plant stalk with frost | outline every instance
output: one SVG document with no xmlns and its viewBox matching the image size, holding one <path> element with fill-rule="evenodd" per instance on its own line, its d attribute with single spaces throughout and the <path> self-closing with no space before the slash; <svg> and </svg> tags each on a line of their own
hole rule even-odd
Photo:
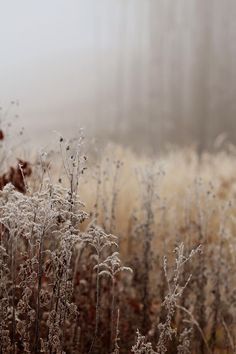
<svg viewBox="0 0 236 354">
<path fill-rule="evenodd" d="M 137 333 L 137 339 L 136 343 L 132 348 L 132 352 L 136 354 L 165 354 L 168 350 L 168 344 L 177 333 L 175 328 L 172 327 L 172 322 L 178 305 L 178 301 L 181 297 L 191 278 L 191 274 L 187 280 L 182 286 L 180 283 L 181 279 L 181 275 L 183 271 L 184 266 L 196 253 L 200 252 L 201 248 L 200 246 L 192 250 L 186 257 L 184 254 L 184 244 L 182 243 L 174 249 L 175 257 L 175 268 L 172 274 L 169 274 L 167 268 L 167 260 L 164 256 L 164 272 L 167 282 L 168 287 L 168 291 L 164 301 L 162 305 L 165 307 L 166 311 L 165 322 L 159 323 L 158 327 L 159 331 L 159 338 L 158 342 L 156 346 L 156 351 L 154 351 L 151 343 L 146 341 L 145 336 L 142 336 L 138 330 Z M 180 335 L 180 344 L 178 348 L 180 353 L 184 353 L 183 348 L 186 349 L 189 343 L 187 340 L 187 333 L 185 332 Z"/>
<path fill-rule="evenodd" d="M 110 328 L 111 333 L 110 340 L 110 351 L 114 350 L 113 349 L 114 326 L 114 322 L 115 318 L 114 319 L 115 305 L 115 298 L 116 296 L 115 287 L 117 275 L 121 272 L 126 271 L 131 273 L 133 272 L 131 268 L 130 267 L 126 267 L 121 265 L 121 261 L 119 256 L 119 252 L 114 252 L 114 253 L 106 258 L 103 262 L 99 264 L 99 268 L 101 269 L 99 273 L 99 276 L 103 276 L 105 275 L 111 278 L 112 284 L 111 292 L 112 296 L 111 307 L 111 324 Z"/>
<path fill-rule="evenodd" d="M 167 352 L 168 348 L 167 349 L 168 344 L 176 334 L 176 329 L 172 327 L 172 320 L 175 314 L 176 309 L 178 301 L 181 297 L 191 278 L 191 274 L 183 285 L 180 284 L 181 279 L 181 275 L 183 271 L 184 266 L 196 253 L 200 252 L 201 248 L 200 246 L 192 250 L 186 257 L 184 254 L 184 244 L 182 243 L 174 249 L 175 256 L 175 268 L 172 275 L 168 274 L 167 263 L 166 257 L 164 257 L 164 271 L 168 287 L 168 291 L 164 301 L 162 305 L 166 308 L 166 315 L 165 322 L 163 322 L 158 325 L 159 333 L 159 339 L 157 345 L 157 354 L 163 354 Z"/>
<path fill-rule="evenodd" d="M 96 264 L 94 268 L 96 271 L 96 313 L 95 328 L 94 335 L 89 351 L 90 354 L 93 349 L 98 333 L 98 329 L 100 318 L 100 282 L 99 277 L 100 269 L 100 265 L 102 261 L 102 254 L 107 248 L 118 247 L 116 240 L 118 238 L 113 235 L 107 234 L 99 227 L 95 225 L 91 225 L 86 233 L 82 236 L 82 241 L 87 243 L 91 248 L 95 250 Z"/>
<path fill-rule="evenodd" d="M 146 341 L 146 337 L 141 335 L 138 329 L 137 332 L 137 337 L 135 345 L 132 347 L 131 352 L 135 354 L 157 354 L 153 349 L 153 348 L 151 343 Z"/>
</svg>

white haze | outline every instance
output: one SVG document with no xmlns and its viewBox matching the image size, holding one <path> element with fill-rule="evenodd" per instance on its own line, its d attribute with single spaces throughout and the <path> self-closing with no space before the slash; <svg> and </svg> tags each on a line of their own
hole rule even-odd
<svg viewBox="0 0 236 354">
<path fill-rule="evenodd" d="M 21 121 L 32 140 L 40 142 L 49 139 L 52 131 L 56 130 L 71 134 L 80 126 L 85 126 L 88 130 L 96 133 L 107 132 L 114 135 L 119 133 L 124 139 L 132 135 L 132 139 L 142 136 L 144 142 L 167 139 L 178 140 L 204 139 L 203 144 L 209 137 L 213 139 L 223 130 L 228 131 L 232 138 L 236 111 L 235 95 L 236 83 L 236 70 L 234 60 L 236 52 L 236 26 L 235 22 L 236 4 L 234 0 L 62 0 L 42 0 L 38 1 L 26 0 L 0 0 L 0 102 L 4 109 L 10 100 L 17 99 L 20 103 L 18 110 L 21 117 Z"/>
</svg>

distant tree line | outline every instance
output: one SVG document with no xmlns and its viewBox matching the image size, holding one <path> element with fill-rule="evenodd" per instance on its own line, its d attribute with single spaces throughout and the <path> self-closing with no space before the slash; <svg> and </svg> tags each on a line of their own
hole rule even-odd
<svg viewBox="0 0 236 354">
<path fill-rule="evenodd" d="M 95 9 L 94 24 L 95 32 L 94 36 L 96 75 L 93 106 L 95 110 L 94 120 L 112 135 L 121 138 L 146 143 L 158 148 L 167 142 L 182 144 L 196 143 L 199 150 L 211 146 L 218 135 L 225 131 L 229 140 L 236 142 L 236 67 L 235 63 L 236 51 L 236 28 L 235 24 L 236 4 L 235 0 L 175 0 L 132 0 L 126 1 L 122 0 L 117 4 L 110 5 L 105 0 L 102 7 Z M 108 34 L 112 31 L 112 41 Z"/>
</svg>

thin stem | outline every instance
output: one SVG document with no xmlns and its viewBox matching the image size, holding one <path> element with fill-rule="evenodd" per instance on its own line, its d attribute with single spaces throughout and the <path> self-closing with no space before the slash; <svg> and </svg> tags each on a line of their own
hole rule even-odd
<svg viewBox="0 0 236 354">
<path fill-rule="evenodd" d="M 43 244 L 43 240 L 45 231 L 45 227 L 40 237 L 39 255 L 38 262 L 38 269 L 37 273 L 38 281 L 37 298 L 36 313 L 36 317 L 35 336 L 35 354 L 39 353 L 39 349 L 40 331 L 40 296 L 42 285 L 42 272 Z"/>
<path fill-rule="evenodd" d="M 113 346 L 114 327 L 114 319 L 115 303 L 115 280 L 113 276 L 112 281 L 112 287 L 111 292 L 112 290 L 112 295 L 111 312 L 111 329 L 110 346 L 110 352 L 112 352 Z"/>
<path fill-rule="evenodd" d="M 100 259 L 100 252 L 98 251 L 97 269 L 96 278 L 96 315 L 95 330 L 93 339 L 89 350 L 88 354 L 92 353 L 92 350 L 96 341 L 97 336 L 100 317 L 100 288 L 99 273 L 100 267 L 99 269 Z"/>
<path fill-rule="evenodd" d="M 16 287 L 16 283 L 15 264 L 15 247 L 14 237 L 12 237 L 12 245 L 11 260 L 11 264 L 12 282 L 12 323 L 12 342 L 13 346 L 12 353 L 15 354 L 16 350 L 15 342 L 16 330 L 16 318 L 15 303 Z"/>
<path fill-rule="evenodd" d="M 205 345 L 207 349 L 208 353 L 212 353 L 208 345 L 207 340 L 203 332 L 203 331 L 200 326 L 196 319 L 194 317 L 192 313 L 184 307 L 180 306 L 181 305 L 176 305 L 176 307 L 183 311 L 187 314 L 189 315 L 191 323 L 195 325 L 199 332 Z"/>
</svg>

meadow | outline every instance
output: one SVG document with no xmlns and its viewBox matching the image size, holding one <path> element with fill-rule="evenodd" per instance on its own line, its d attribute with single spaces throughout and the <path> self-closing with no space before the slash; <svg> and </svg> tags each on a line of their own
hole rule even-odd
<svg viewBox="0 0 236 354">
<path fill-rule="evenodd" d="M 19 160 L 15 168 L 8 166 L 5 160 L 6 171 L 1 180 L 0 207 L 0 353 L 81 353 L 118 354 L 133 353 L 137 354 L 174 353 L 234 353 L 236 329 L 236 297 L 235 278 L 236 262 L 235 213 L 236 177 L 235 150 L 232 146 L 199 156 L 194 148 L 172 148 L 157 156 L 141 155 L 119 146 L 111 145 L 92 153 L 87 142 L 82 137 L 67 141 L 63 136 L 58 139 L 59 151 L 39 154 L 31 163 Z"/>
</svg>

